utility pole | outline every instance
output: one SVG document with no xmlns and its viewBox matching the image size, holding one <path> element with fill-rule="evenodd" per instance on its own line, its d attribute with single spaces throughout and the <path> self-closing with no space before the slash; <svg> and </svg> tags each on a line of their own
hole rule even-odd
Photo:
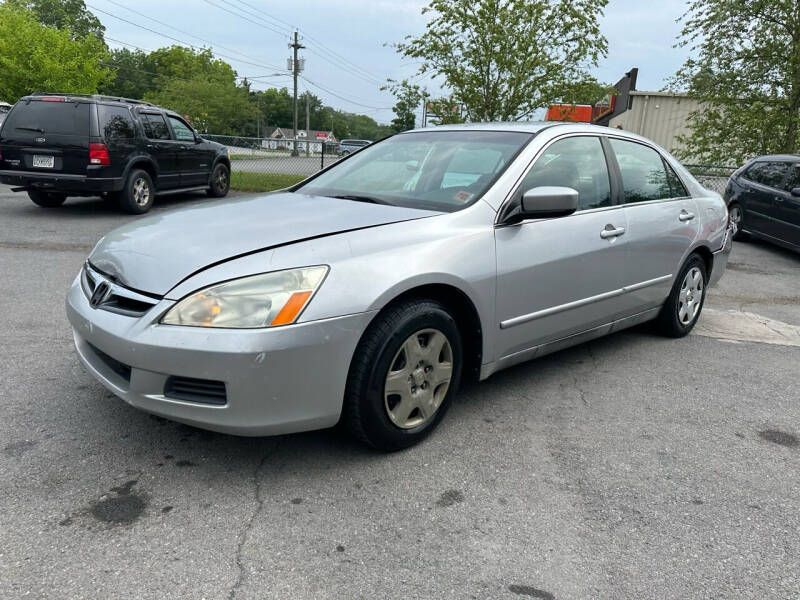
<svg viewBox="0 0 800 600">
<path fill-rule="evenodd" d="M 310 109 L 309 105 L 310 101 L 310 94 L 307 90 L 305 93 L 306 104 L 305 102 L 306 116 L 306 152 L 307 156 L 310 156 L 310 138 L 309 140 L 310 132 Z"/>
<path fill-rule="evenodd" d="M 288 46 L 293 49 L 293 56 L 292 65 L 294 89 L 293 98 L 293 128 L 294 136 L 293 149 L 291 155 L 295 157 L 299 155 L 297 144 L 298 122 L 297 85 L 298 75 L 301 69 L 298 59 L 298 50 L 305 48 L 305 46 L 301 45 L 298 40 L 298 32 L 294 31 L 294 42 Z"/>
</svg>

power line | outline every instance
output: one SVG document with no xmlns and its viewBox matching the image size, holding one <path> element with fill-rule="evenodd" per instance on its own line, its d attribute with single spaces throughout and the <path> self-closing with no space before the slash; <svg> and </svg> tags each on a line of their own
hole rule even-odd
<svg viewBox="0 0 800 600">
<path fill-rule="evenodd" d="M 315 87 L 332 95 L 340 99 L 355 105 L 376 110 L 391 110 L 391 107 L 376 107 L 368 105 L 363 104 L 341 95 L 333 91 L 310 80 L 306 77 L 302 75 L 299 76 L 308 83 Z"/>
<path fill-rule="evenodd" d="M 283 36 L 288 34 L 284 31 L 278 30 L 271 26 L 262 23 L 256 22 L 251 21 L 246 17 L 222 6 L 215 4 L 209 0 L 202 0 L 212 6 L 216 8 L 224 11 L 234 15 L 245 20 L 245 21 L 253 23 L 273 32 Z"/>
<path fill-rule="evenodd" d="M 228 5 L 231 9 L 221 6 L 210 0 L 202 0 L 208 4 L 235 16 L 247 22 L 264 28 L 275 33 L 286 35 L 286 32 L 275 29 L 273 25 L 268 23 L 259 15 L 245 9 L 233 6 L 226 0 L 215 0 Z M 331 58 L 318 52 L 311 48 L 306 48 L 312 53 L 316 55 L 332 65 L 373 85 L 381 85 L 381 80 L 362 69 L 356 65 L 352 66 L 348 66 L 345 62 L 350 62 L 345 59 L 339 59 Z M 313 41 L 314 45 L 321 46 L 319 42 Z M 328 50 L 331 54 L 336 55 L 332 50 Z M 255 22 L 253 18 L 259 19 Z"/>
<path fill-rule="evenodd" d="M 359 65 L 348 59 L 331 48 L 318 40 L 309 34 L 300 27 L 300 31 L 304 33 L 304 38 L 307 42 L 317 46 L 322 50 L 326 51 L 344 63 L 357 70 L 374 80 L 381 83 L 381 79 Z M 249 7 L 258 13 L 258 14 L 283 24 L 291 28 L 292 26 L 284 21 L 265 12 L 261 9 L 244 0 L 234 0 L 239 3 Z M 219 0 L 227 3 L 230 0 Z"/>
<path fill-rule="evenodd" d="M 124 46 L 130 47 L 146 53 L 153 52 L 151 50 L 107 36 L 105 36 L 105 40 Z M 290 74 L 286 73 L 281 73 L 279 74 L 274 74 L 254 76 L 242 76 L 236 75 L 234 79 L 241 80 L 246 80 L 251 81 L 255 79 L 259 79 L 269 77 L 290 77 Z M 164 75 L 162 74 L 126 66 L 124 69 L 154 76 Z M 186 78 L 170 75 L 170 78 L 178 79 L 184 81 L 192 81 Z M 111 63 L 103 63 L 107 66 L 118 66 Z M 261 92 L 265 90 L 257 90 Z"/>
<path fill-rule="evenodd" d="M 203 50 L 203 49 L 185 41 L 163 33 L 116 15 L 95 7 L 88 3 L 85 4 L 93 10 L 134 26 L 178 43 L 196 50 Z M 251 62 L 217 52 L 212 53 L 219 57 L 223 57 L 235 61 L 242 63 L 269 69 L 276 69 L 280 70 L 280 68 L 273 65 Z"/>
<path fill-rule="evenodd" d="M 261 59 L 221 45 L 217 44 L 186 31 L 180 29 L 153 17 L 128 7 L 114 0 L 106 0 L 107 2 L 162 25 L 198 40 L 199 40 L 212 47 L 220 48 L 229 52 L 231 52 L 252 60 L 261 60 Z M 277 69 L 281 67 L 273 67 Z"/>
</svg>

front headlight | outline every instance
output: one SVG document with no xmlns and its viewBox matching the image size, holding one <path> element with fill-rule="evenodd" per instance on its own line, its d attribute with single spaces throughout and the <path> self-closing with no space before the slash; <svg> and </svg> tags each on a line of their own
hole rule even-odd
<svg viewBox="0 0 800 600">
<path fill-rule="evenodd" d="M 161 320 L 161 324 L 207 327 L 232 328 L 262 328 L 290 324 L 295 321 L 320 285 L 328 271 L 328 266 L 315 266 L 275 272 L 246 277 L 211 286 L 185 297 L 169 310 Z"/>
</svg>

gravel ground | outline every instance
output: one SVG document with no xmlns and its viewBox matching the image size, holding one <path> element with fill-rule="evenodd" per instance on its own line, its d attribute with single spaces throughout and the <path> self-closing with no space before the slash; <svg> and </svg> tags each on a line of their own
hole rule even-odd
<svg viewBox="0 0 800 600">
<path fill-rule="evenodd" d="M 149 416 L 108 395 L 78 364 L 63 307 L 65 291 L 94 242 L 109 229 L 130 220 L 98 200 L 70 200 L 61 210 L 47 211 L 0 186 L 0 315 L 0 598 L 68 598 L 537 598 L 541 599 L 800 598 L 800 447 L 799 346 L 777 343 L 758 326 L 770 322 L 788 337 L 800 323 L 800 257 L 761 243 L 735 243 L 728 273 L 708 297 L 709 322 L 683 340 L 656 337 L 647 327 L 636 328 L 508 370 L 464 391 L 435 435 L 413 450 L 387 455 L 367 451 L 336 430 L 272 438 L 247 439 L 209 433 Z M 206 199 L 193 196 L 158 202 L 155 212 Z M 747 341 L 764 334 L 768 343 Z"/>
</svg>

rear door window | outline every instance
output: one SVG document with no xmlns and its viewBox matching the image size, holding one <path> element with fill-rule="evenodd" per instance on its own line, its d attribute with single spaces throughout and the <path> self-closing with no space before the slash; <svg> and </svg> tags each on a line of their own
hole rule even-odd
<svg viewBox="0 0 800 600">
<path fill-rule="evenodd" d="M 674 196 L 661 155 L 653 149 L 642 144 L 616 138 L 608 138 L 615 153 L 622 177 L 625 203 L 633 203 L 673 198 Z"/>
<path fill-rule="evenodd" d="M 134 138 L 136 135 L 133 121 L 129 109 L 122 106 L 118 106 L 98 105 L 98 114 L 101 134 L 107 142 L 112 142 Z"/>
<path fill-rule="evenodd" d="M 795 163 L 790 165 L 789 170 L 789 176 L 784 185 L 784 190 L 791 192 L 791 190 L 800 187 L 800 163 Z"/>
<path fill-rule="evenodd" d="M 73 135 L 89 136 L 90 103 L 83 103 L 33 100 L 29 102 L 22 102 L 17 104 L 8 116 L 3 126 L 4 132 L 4 137 L 27 137 L 41 135 Z"/>
<path fill-rule="evenodd" d="M 672 196 L 676 198 L 689 197 L 689 195 L 683 183 L 669 164 L 665 162 L 668 181 L 672 192 Z"/>
<path fill-rule="evenodd" d="M 149 139 L 158 140 L 171 140 L 172 138 L 163 115 L 160 114 L 144 113 L 142 121 L 144 128 L 146 137 Z"/>
<path fill-rule="evenodd" d="M 749 180 L 772 188 L 781 188 L 782 184 L 788 173 L 789 163 L 773 161 L 759 161 L 750 166 L 744 173 L 744 177 Z"/>
</svg>

